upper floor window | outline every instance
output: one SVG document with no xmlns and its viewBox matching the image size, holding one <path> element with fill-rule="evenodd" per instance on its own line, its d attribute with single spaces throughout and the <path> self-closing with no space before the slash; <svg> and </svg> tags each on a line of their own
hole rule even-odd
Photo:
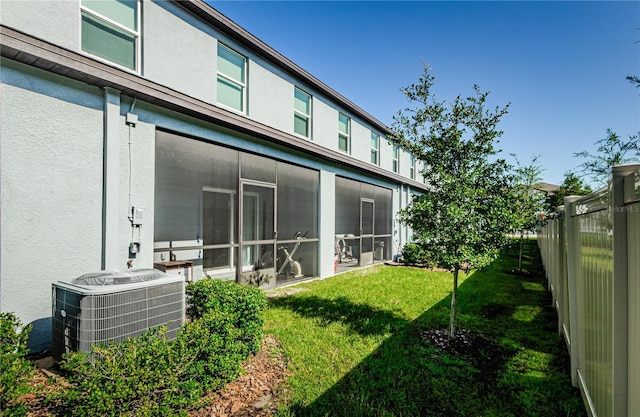
<svg viewBox="0 0 640 417">
<path fill-rule="evenodd" d="M 298 88 L 295 88 L 294 95 L 294 131 L 295 133 L 305 137 L 310 138 L 311 116 L 311 96 Z"/>
<path fill-rule="evenodd" d="M 81 0 L 80 6 L 81 12 L 81 49 L 86 52 L 109 61 L 118 65 L 135 71 L 139 71 L 139 49 L 140 41 L 138 0 Z"/>
<path fill-rule="evenodd" d="M 221 43 L 218 43 L 217 76 L 217 102 L 227 107 L 237 110 L 241 112 L 245 112 L 246 106 L 246 58 Z"/>
<path fill-rule="evenodd" d="M 393 172 L 398 173 L 399 171 L 399 147 L 396 145 L 394 145 L 393 148 L 392 162 L 392 166 Z"/>
<path fill-rule="evenodd" d="M 345 115 L 339 112 L 338 123 L 338 141 L 339 149 L 345 152 L 350 153 L 350 119 Z"/>
<path fill-rule="evenodd" d="M 415 180 L 416 162 L 414 155 L 410 155 L 410 168 L 409 166 L 410 172 L 410 178 L 413 180 Z"/>
<path fill-rule="evenodd" d="M 380 140 L 380 136 L 373 132 L 371 132 L 371 151 L 370 149 L 371 157 L 371 163 L 377 165 L 379 164 L 379 146 Z"/>
</svg>

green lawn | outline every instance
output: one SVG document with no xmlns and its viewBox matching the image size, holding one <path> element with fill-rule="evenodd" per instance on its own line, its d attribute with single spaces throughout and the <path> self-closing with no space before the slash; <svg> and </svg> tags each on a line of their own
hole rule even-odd
<svg viewBox="0 0 640 417">
<path fill-rule="evenodd" d="M 517 252 L 511 250 L 485 270 L 460 276 L 458 311 L 458 327 L 469 331 L 476 338 L 470 349 L 451 354 L 434 346 L 425 335 L 447 327 L 452 279 L 451 274 L 403 267 L 379 266 L 297 286 L 302 292 L 271 298 L 266 314 L 266 331 L 277 336 L 288 358 L 292 374 L 285 388 L 286 405 L 278 411 L 281 416 L 542 416 L 586 416 L 578 391 L 571 386 L 568 370 L 568 358 L 564 344 L 557 334 L 556 315 L 547 292 L 535 241 L 528 241 L 525 247 L 524 269 L 530 274 L 523 277 L 509 273 L 517 264 Z"/>
</svg>

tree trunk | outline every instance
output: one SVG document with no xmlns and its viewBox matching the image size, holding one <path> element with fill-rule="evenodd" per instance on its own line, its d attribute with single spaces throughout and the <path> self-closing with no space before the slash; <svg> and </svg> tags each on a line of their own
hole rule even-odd
<svg viewBox="0 0 640 417">
<path fill-rule="evenodd" d="M 519 260 L 518 264 L 519 272 L 522 272 L 522 265 L 523 249 L 523 245 L 524 233 L 521 229 L 520 236 L 519 255 Z"/>
<path fill-rule="evenodd" d="M 449 343 L 455 339 L 456 333 L 456 306 L 457 300 L 458 278 L 459 269 L 460 268 L 456 267 L 453 272 L 454 276 L 453 290 L 451 302 L 450 324 L 448 338 Z"/>
</svg>

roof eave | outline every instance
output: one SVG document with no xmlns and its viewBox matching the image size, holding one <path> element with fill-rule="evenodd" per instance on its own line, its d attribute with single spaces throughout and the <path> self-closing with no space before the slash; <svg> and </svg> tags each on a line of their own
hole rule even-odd
<svg viewBox="0 0 640 417">
<path fill-rule="evenodd" d="M 316 143 L 301 139 L 248 118 L 184 94 L 130 72 L 120 69 L 79 53 L 63 48 L 0 24 L 0 56 L 9 59 L 56 74 L 102 88 L 108 87 L 116 89 L 124 95 L 184 114 L 226 128 L 293 149 L 317 158 L 335 163 L 398 183 L 408 185 L 416 189 L 426 191 L 425 185 L 373 165 L 352 158 L 346 154 L 325 148 Z"/>
</svg>

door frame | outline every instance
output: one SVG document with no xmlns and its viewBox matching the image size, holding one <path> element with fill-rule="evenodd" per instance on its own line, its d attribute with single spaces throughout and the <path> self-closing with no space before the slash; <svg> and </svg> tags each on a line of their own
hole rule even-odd
<svg viewBox="0 0 640 417">
<path fill-rule="evenodd" d="M 202 193 L 203 193 L 202 210 L 202 219 L 203 231 L 204 227 L 206 213 L 204 209 L 204 197 L 205 193 L 213 193 L 229 195 L 229 230 L 228 243 L 224 244 L 207 244 L 204 241 L 204 232 L 202 238 L 203 250 L 214 249 L 229 249 L 228 269 L 220 268 L 211 268 L 205 271 L 203 263 L 203 271 L 205 274 L 209 271 L 213 273 L 225 272 L 228 274 L 232 272 L 235 277 L 235 268 L 237 271 L 236 258 L 236 252 L 238 245 L 235 241 L 235 235 L 237 211 L 235 197 L 237 193 L 236 190 L 219 188 L 207 186 L 203 186 Z"/>
<path fill-rule="evenodd" d="M 375 200 L 373 199 L 360 197 L 360 258 L 359 260 L 360 266 L 371 265 L 374 263 L 374 248 L 375 226 Z M 365 234 L 363 223 L 364 204 L 368 204 L 369 202 L 371 205 L 371 228 L 370 233 Z M 365 239 L 370 239 L 370 244 L 371 252 L 364 252 L 365 247 L 364 242 Z"/>
<path fill-rule="evenodd" d="M 264 182 L 253 180 L 241 179 L 239 187 L 239 197 L 238 206 L 239 220 L 238 229 L 239 249 L 236 272 L 236 281 L 240 283 L 247 283 L 258 286 L 264 289 L 274 288 L 276 284 L 276 271 L 275 264 L 277 237 L 277 186 L 273 183 Z M 245 209 L 244 205 L 245 195 L 254 195 L 259 197 L 259 194 L 244 191 L 246 186 L 259 187 L 272 190 L 273 202 L 273 230 L 271 238 L 267 239 L 265 235 L 262 239 L 246 241 L 244 239 L 245 222 L 244 215 Z M 245 271 L 245 253 L 244 248 L 248 245 L 266 245 L 271 251 L 273 255 L 273 263 L 271 267 L 261 269 L 253 271 Z M 260 201 L 258 197 L 257 209 L 257 213 L 260 214 Z"/>
</svg>

